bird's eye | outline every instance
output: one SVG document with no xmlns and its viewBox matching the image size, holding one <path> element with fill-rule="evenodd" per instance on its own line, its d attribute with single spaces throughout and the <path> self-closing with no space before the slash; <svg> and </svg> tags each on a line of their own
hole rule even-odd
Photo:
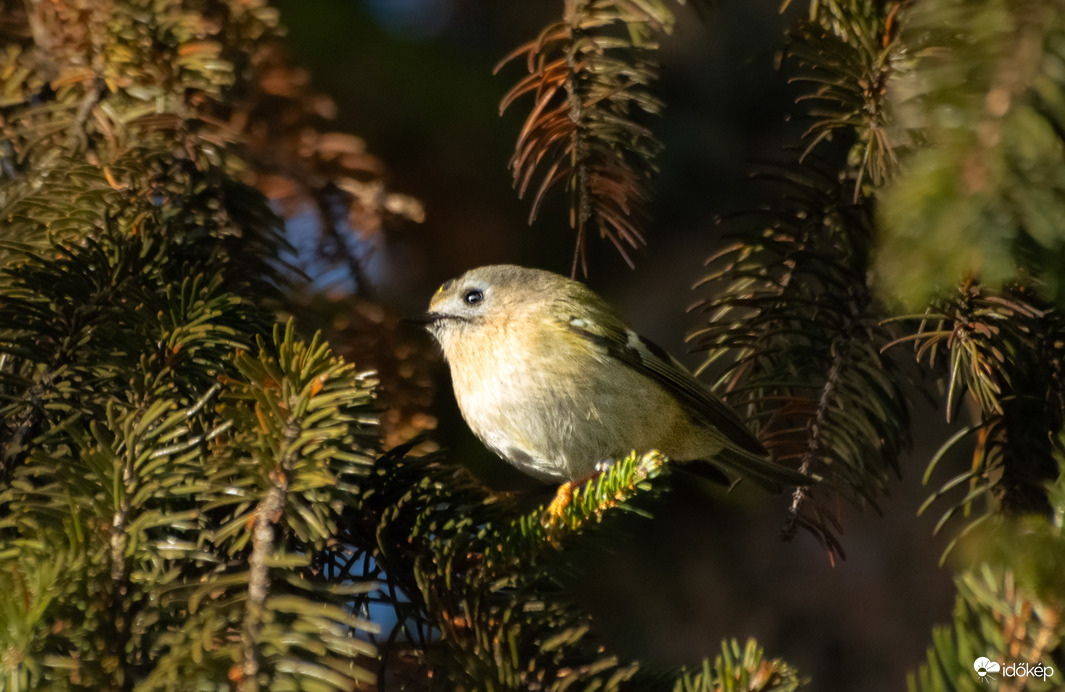
<svg viewBox="0 0 1065 692">
<path fill-rule="evenodd" d="M 466 304 L 472 306 L 478 304 L 483 300 L 484 296 L 483 292 L 478 289 L 469 289 L 463 294 L 463 299 Z"/>
</svg>

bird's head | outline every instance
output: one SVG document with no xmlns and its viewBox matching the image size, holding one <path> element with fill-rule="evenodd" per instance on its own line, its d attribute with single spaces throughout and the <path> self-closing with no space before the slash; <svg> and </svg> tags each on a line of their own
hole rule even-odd
<svg viewBox="0 0 1065 692">
<path fill-rule="evenodd" d="M 498 337 L 511 325 L 534 316 L 565 290 L 566 285 L 573 282 L 550 272 L 511 265 L 490 265 L 471 270 L 442 284 L 431 299 L 428 311 L 421 320 L 439 342 L 449 360 L 458 348 Z"/>
</svg>

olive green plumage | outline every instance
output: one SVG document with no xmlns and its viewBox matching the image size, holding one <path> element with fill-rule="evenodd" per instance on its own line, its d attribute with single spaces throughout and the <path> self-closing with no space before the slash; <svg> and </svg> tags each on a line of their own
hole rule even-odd
<svg viewBox="0 0 1065 692">
<path fill-rule="evenodd" d="M 751 478 L 763 485 L 800 484 L 809 479 L 771 461 L 760 443 L 729 407 L 707 391 L 686 368 L 658 347 L 636 334 L 602 298 L 580 283 L 546 271 L 509 265 L 479 267 L 443 284 L 432 299 L 425 320 L 450 365 L 455 394 L 463 416 L 475 434 L 491 449 L 528 475 L 556 482 L 582 480 L 602 465 L 631 453 L 656 449 L 677 461 L 706 460 L 734 475 Z"/>
</svg>

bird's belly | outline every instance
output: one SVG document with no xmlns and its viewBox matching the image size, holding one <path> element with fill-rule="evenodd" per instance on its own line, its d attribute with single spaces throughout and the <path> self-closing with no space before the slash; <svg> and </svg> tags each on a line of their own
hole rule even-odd
<svg viewBox="0 0 1065 692">
<path fill-rule="evenodd" d="M 592 474 L 601 462 L 618 460 L 634 450 L 643 452 L 655 449 L 679 459 L 697 458 L 705 445 L 702 434 L 674 398 L 644 376 L 622 368 L 607 378 L 588 377 L 588 373 L 576 373 L 571 377 L 560 377 L 557 371 L 548 378 L 525 372 L 508 380 L 530 383 L 521 389 L 506 385 L 506 381 L 491 382 L 479 387 L 462 388 L 468 393 L 459 400 L 460 407 L 473 432 L 491 449 L 527 474 L 549 481 L 579 480 Z"/>
</svg>

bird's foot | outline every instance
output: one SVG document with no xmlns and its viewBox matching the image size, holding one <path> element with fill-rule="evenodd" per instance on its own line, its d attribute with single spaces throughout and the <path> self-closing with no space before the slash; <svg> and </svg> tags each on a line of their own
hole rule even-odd
<svg viewBox="0 0 1065 692">
<path fill-rule="evenodd" d="M 553 526 L 561 522 L 566 507 L 571 503 L 575 489 L 580 487 L 610 469 L 616 460 L 607 458 L 597 463 L 591 473 L 581 479 L 563 482 L 557 490 L 556 495 L 547 508 L 543 520 L 544 526 Z"/>
<path fill-rule="evenodd" d="M 559 486 L 555 497 L 548 506 L 544 518 L 544 523 L 549 526 L 561 522 L 565 508 L 571 503 L 573 492 L 574 482 L 570 481 L 566 481 Z"/>
</svg>

